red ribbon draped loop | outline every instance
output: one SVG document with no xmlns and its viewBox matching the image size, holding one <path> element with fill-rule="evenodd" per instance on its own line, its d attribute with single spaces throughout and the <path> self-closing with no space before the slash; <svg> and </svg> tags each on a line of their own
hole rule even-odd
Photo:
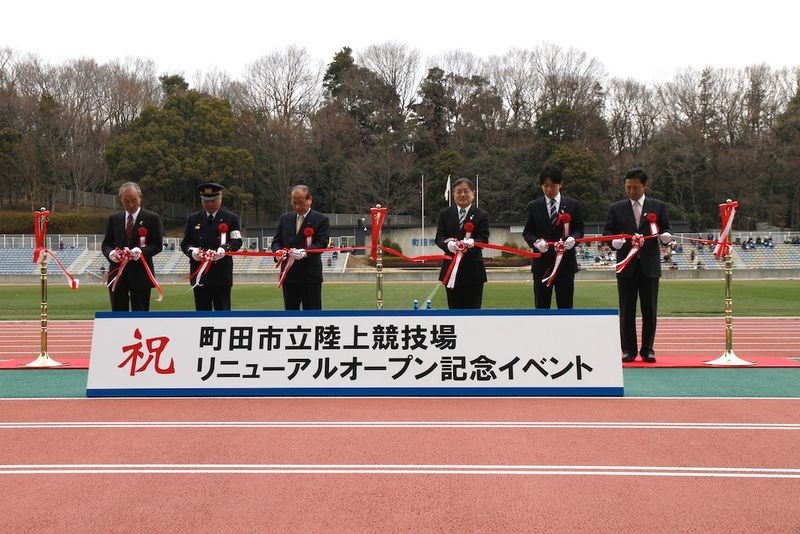
<svg viewBox="0 0 800 534">
<path fill-rule="evenodd" d="M 551 274 L 542 280 L 542 284 L 543 283 L 548 286 L 552 285 L 557 273 L 564 254 L 566 250 L 566 245 L 563 241 L 553 242 L 553 246 L 556 253 L 556 256 L 553 268 Z"/>
<path fill-rule="evenodd" d="M 635 234 L 630 238 L 631 240 L 632 246 L 626 258 L 615 265 L 616 273 L 619 273 L 629 264 L 631 260 L 638 252 L 644 244 L 644 236 L 639 234 Z"/>
</svg>

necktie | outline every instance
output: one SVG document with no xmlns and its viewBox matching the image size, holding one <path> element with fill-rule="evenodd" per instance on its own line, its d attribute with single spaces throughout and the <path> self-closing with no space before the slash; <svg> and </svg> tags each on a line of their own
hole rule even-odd
<svg viewBox="0 0 800 534">
<path fill-rule="evenodd" d="M 126 224 L 125 229 L 126 243 L 131 241 L 134 223 L 132 215 L 128 213 L 126 217 Z"/>
<path fill-rule="evenodd" d="M 549 210 L 550 224 L 555 225 L 557 217 L 557 215 L 556 202 L 554 198 L 549 200 L 550 204 Z"/>
<path fill-rule="evenodd" d="M 303 225 L 304 220 L 304 216 L 302 215 L 298 215 L 296 221 L 296 233 L 300 233 L 299 232 Z"/>
<path fill-rule="evenodd" d="M 636 201 L 633 205 L 633 210 L 635 221 L 637 228 L 639 227 L 641 218 L 641 207 L 638 201 Z"/>
<path fill-rule="evenodd" d="M 459 224 L 460 226 L 463 225 L 466 215 L 466 209 L 464 208 L 459 208 Z"/>
<path fill-rule="evenodd" d="M 208 214 L 207 217 L 207 222 L 209 226 L 212 225 L 214 219 L 212 214 Z"/>
</svg>

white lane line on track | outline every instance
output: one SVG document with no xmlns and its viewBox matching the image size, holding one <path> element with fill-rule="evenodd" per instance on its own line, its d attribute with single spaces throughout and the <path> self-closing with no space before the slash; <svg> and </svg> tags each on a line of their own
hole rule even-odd
<svg viewBox="0 0 800 534">
<path fill-rule="evenodd" d="M 582 476 L 647 476 L 670 477 L 704 477 L 786 479 L 800 479 L 800 469 L 786 468 L 681 467 L 653 466 L 572 466 L 550 465 L 481 465 L 349 464 L 41 464 L 0 465 L 0 475 L 63 474 L 260 474 L 371 474 L 434 475 L 541 475 Z"/>
<path fill-rule="evenodd" d="M 796 431 L 800 430 L 800 423 L 750 423 L 706 422 L 702 423 L 682 422 L 599 422 L 545 421 L 541 422 L 515 421 L 373 421 L 171 421 L 109 421 L 75 422 L 51 421 L 53 422 L 0 422 L 0 430 L 17 429 L 78 429 L 117 428 L 134 429 L 180 428 L 290 428 L 305 429 L 328 428 L 365 428 L 386 429 L 393 428 L 476 429 L 526 429 L 531 428 L 548 429 L 600 429 L 717 430 L 785 430 Z"/>
</svg>

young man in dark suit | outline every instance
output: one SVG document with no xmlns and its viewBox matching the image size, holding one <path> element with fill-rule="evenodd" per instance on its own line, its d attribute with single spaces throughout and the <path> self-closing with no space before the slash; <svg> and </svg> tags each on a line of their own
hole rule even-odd
<svg viewBox="0 0 800 534">
<path fill-rule="evenodd" d="M 122 259 L 123 251 L 131 256 L 120 276 L 115 288 L 109 287 L 112 311 L 149 311 L 150 295 L 153 284 L 147 274 L 142 262 L 146 262 L 150 270 L 154 275 L 153 257 L 161 251 L 163 246 L 162 241 L 163 227 L 159 216 L 155 213 L 141 208 L 142 193 L 139 185 L 134 182 L 126 182 L 119 187 L 119 198 L 125 211 L 109 216 L 101 251 L 109 261 L 109 281 L 118 274 L 119 265 Z"/>
<path fill-rule="evenodd" d="M 313 198 L 307 185 L 296 185 L 291 191 L 291 203 L 294 211 L 281 215 L 271 247 L 273 251 L 287 249 L 287 256 L 281 264 L 281 272 L 286 269 L 289 258 L 293 259 L 292 265 L 284 280 L 282 286 L 285 308 L 287 310 L 314 310 L 321 310 L 321 288 L 323 280 L 321 253 L 307 253 L 305 249 L 318 249 L 327 247 L 330 233 L 328 216 L 311 209 Z"/>
<path fill-rule="evenodd" d="M 197 285 L 195 277 L 190 278 L 193 289 L 196 311 L 226 311 L 231 309 L 231 292 L 233 280 L 233 258 L 225 254 L 230 251 L 238 251 L 242 245 L 242 240 L 239 215 L 222 207 L 223 196 L 222 191 L 225 187 L 217 183 L 210 182 L 197 186 L 201 199 L 202 209 L 189 215 L 186 221 L 184 236 L 181 242 L 181 249 L 190 259 L 190 274 L 196 273 L 204 261 L 204 254 L 213 250 L 213 257 Z"/>
<path fill-rule="evenodd" d="M 475 242 L 489 243 L 489 224 L 488 213 L 473 205 L 475 190 L 473 182 L 466 178 L 460 178 L 453 183 L 452 191 L 456 204 L 442 210 L 439 214 L 435 242 L 448 256 L 455 256 L 460 246 L 463 250 L 463 255 L 459 265 L 454 287 L 446 290 L 449 309 L 481 309 L 483 286 L 487 279 L 481 248 L 473 246 Z M 452 260 L 444 260 L 440 270 L 439 281 L 444 280 Z M 471 235 L 467 239 L 465 227 L 468 223 L 472 225 Z"/>
<path fill-rule="evenodd" d="M 557 305 L 559 309 L 573 309 L 574 279 L 578 266 L 575 249 L 575 240 L 584 237 L 584 224 L 580 203 L 576 200 L 561 194 L 563 176 L 560 168 L 554 165 L 547 165 L 541 170 L 539 179 L 544 196 L 530 202 L 527 207 L 527 216 L 523 234 L 523 238 L 533 250 L 542 253 L 541 257 L 532 259 L 533 286 L 535 307 L 539 309 L 549 309 L 551 305 L 553 287 L 555 287 Z M 557 242 L 563 241 L 565 250 L 555 276 L 549 285 L 542 280 L 550 276 L 554 268 L 557 254 L 554 246 L 548 247 L 547 242 Z"/>
<path fill-rule="evenodd" d="M 661 275 L 661 259 L 659 242 L 666 244 L 671 241 L 670 228 L 666 205 L 660 201 L 645 195 L 648 177 L 643 169 L 635 168 L 626 172 L 624 179 L 627 199 L 610 204 L 604 235 L 628 234 L 645 236 L 652 235 L 653 225 L 647 220 L 652 217 L 661 238 L 644 239 L 643 245 L 621 272 L 617 273 L 621 346 L 624 362 L 634 361 L 638 353 L 646 363 L 656 362 L 653 346 L 656 331 L 659 279 Z M 617 263 L 623 261 L 628 255 L 632 247 L 632 239 L 614 239 L 611 246 L 616 250 Z M 637 297 L 641 301 L 642 327 L 641 347 L 637 351 L 636 312 Z"/>
</svg>

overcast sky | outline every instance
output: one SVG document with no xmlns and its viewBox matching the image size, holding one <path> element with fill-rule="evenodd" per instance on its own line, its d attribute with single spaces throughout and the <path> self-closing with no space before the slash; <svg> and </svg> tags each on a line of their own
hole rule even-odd
<svg viewBox="0 0 800 534">
<path fill-rule="evenodd" d="M 51 64 L 78 57 L 90 57 L 102 62 L 128 56 L 154 59 L 161 72 L 182 73 L 190 80 L 196 71 L 223 70 L 238 79 L 247 63 L 293 43 L 304 47 L 326 65 L 344 45 L 356 50 L 389 41 L 404 43 L 431 57 L 456 48 L 484 58 L 513 48 L 533 49 L 544 42 L 576 48 L 598 59 L 611 77 L 631 77 L 643 82 L 666 81 L 682 68 L 725 67 L 739 68 L 763 62 L 775 68 L 800 64 L 800 39 L 797 35 L 798 4 L 791 0 L 726 1 L 710 0 L 673 0 L 669 2 L 648 0 L 554 0 L 546 3 L 527 0 L 399 0 L 294 0 L 263 1 L 153 0 L 124 1 L 116 0 L 6 0 L 0 8 L 0 46 L 37 54 Z"/>
</svg>

